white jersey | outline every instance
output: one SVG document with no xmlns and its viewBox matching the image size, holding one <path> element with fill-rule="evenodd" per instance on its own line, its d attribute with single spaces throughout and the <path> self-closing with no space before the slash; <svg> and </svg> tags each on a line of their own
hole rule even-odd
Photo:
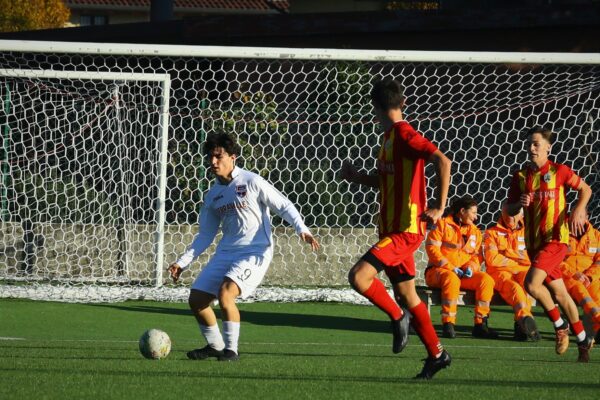
<svg viewBox="0 0 600 400">
<path fill-rule="evenodd" d="M 207 194 L 199 218 L 199 230 L 192 244 L 176 263 L 183 269 L 187 268 L 192 261 L 209 247 L 214 239 L 220 226 L 223 233 L 222 238 L 217 247 L 217 253 L 244 250 L 249 251 L 248 247 L 260 250 L 273 245 L 269 208 L 294 227 L 297 233 L 311 233 L 305 225 L 300 214 L 291 202 L 269 183 L 257 174 L 235 167 L 232 173 L 232 180 L 227 184 L 223 184 L 217 179 Z"/>
</svg>

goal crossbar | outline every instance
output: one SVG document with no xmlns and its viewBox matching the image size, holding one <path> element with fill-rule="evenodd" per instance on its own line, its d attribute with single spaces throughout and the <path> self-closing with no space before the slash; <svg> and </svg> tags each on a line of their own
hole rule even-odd
<svg viewBox="0 0 600 400">
<path fill-rule="evenodd" d="M 468 63 L 510 63 L 553 64 L 600 64 L 600 53 L 505 52 L 430 51 L 384 50 L 356 50 L 321 48 L 302 48 L 296 49 L 273 47 L 209 46 L 165 45 L 158 45 L 115 43 L 57 42 L 0 40 L 0 50 L 7 51 L 49 52 L 60 53 L 145 56 L 176 56 L 218 58 L 284 59 L 307 60 L 370 61 L 393 62 L 423 62 L 434 63 L 445 62 Z"/>
</svg>

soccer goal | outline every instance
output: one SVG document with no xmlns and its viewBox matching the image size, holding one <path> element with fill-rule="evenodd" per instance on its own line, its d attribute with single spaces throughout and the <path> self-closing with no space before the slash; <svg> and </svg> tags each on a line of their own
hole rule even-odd
<svg viewBox="0 0 600 400">
<path fill-rule="evenodd" d="M 0 279 L 13 285 L 2 288 L 3 292 L 25 293 L 36 298 L 70 298 L 77 287 L 131 285 L 162 286 L 162 268 L 157 268 L 163 255 L 169 95 L 170 77 L 165 74 L 145 74 L 15 69 L 0 69 L 0 96 L 3 101 L 1 191 L 0 207 L 2 238 L 0 257 L 4 266 Z M 141 218 L 148 223 L 142 225 L 137 223 Z M 83 298 L 89 295 L 83 290 Z"/>
<path fill-rule="evenodd" d="M 200 149 L 208 132 L 222 131 L 236 134 L 243 148 L 239 165 L 264 176 L 295 203 L 324 247 L 313 255 L 286 224 L 275 218 L 275 259 L 255 299 L 282 301 L 304 300 L 363 301 L 347 288 L 347 271 L 377 238 L 377 200 L 375 191 L 338 181 L 337 176 L 343 160 L 350 160 L 364 171 L 372 170 L 381 132 L 373 117 L 369 96 L 372 80 L 390 76 L 402 80 L 407 93 L 406 119 L 454 160 L 450 198 L 470 194 L 478 200 L 481 230 L 496 221 L 513 170 L 526 160 L 521 135 L 530 125 L 547 125 L 559 135 L 551 154 L 557 162 L 568 162 L 595 190 L 589 207 L 592 223 L 600 224 L 600 54 L 438 52 L 143 45 L 0 41 L 0 82 L 2 151 L 0 157 L 0 297 L 25 297 L 72 301 L 110 301 L 128 299 L 184 300 L 190 285 L 214 249 L 201 256 L 182 277 L 181 284 L 173 285 L 164 272 L 193 239 L 203 196 L 211 184 Z M 419 284 L 427 261 L 423 250 L 416 255 Z"/>
</svg>

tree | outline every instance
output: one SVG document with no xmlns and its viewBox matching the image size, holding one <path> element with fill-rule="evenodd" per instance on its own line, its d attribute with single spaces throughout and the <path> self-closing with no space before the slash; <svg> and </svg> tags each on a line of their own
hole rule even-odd
<svg viewBox="0 0 600 400">
<path fill-rule="evenodd" d="M 30 0 L 24 1 L 4 0 L 0 0 L 0 31 L 7 32 L 42 29 L 60 28 L 63 27 L 70 17 L 70 11 L 65 4 L 63 0 Z"/>
</svg>

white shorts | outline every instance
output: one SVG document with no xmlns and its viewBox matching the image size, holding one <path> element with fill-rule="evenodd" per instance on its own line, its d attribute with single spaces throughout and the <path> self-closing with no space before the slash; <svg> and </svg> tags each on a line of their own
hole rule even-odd
<svg viewBox="0 0 600 400">
<path fill-rule="evenodd" d="M 192 289 L 194 289 L 212 294 L 217 297 L 225 276 L 237 284 L 240 289 L 241 293 L 240 297 L 244 298 L 252 294 L 261 283 L 269 267 L 273 255 L 272 246 L 261 250 L 255 249 L 248 249 L 243 252 L 218 252 L 212 257 L 203 269 L 192 285 Z"/>
</svg>

